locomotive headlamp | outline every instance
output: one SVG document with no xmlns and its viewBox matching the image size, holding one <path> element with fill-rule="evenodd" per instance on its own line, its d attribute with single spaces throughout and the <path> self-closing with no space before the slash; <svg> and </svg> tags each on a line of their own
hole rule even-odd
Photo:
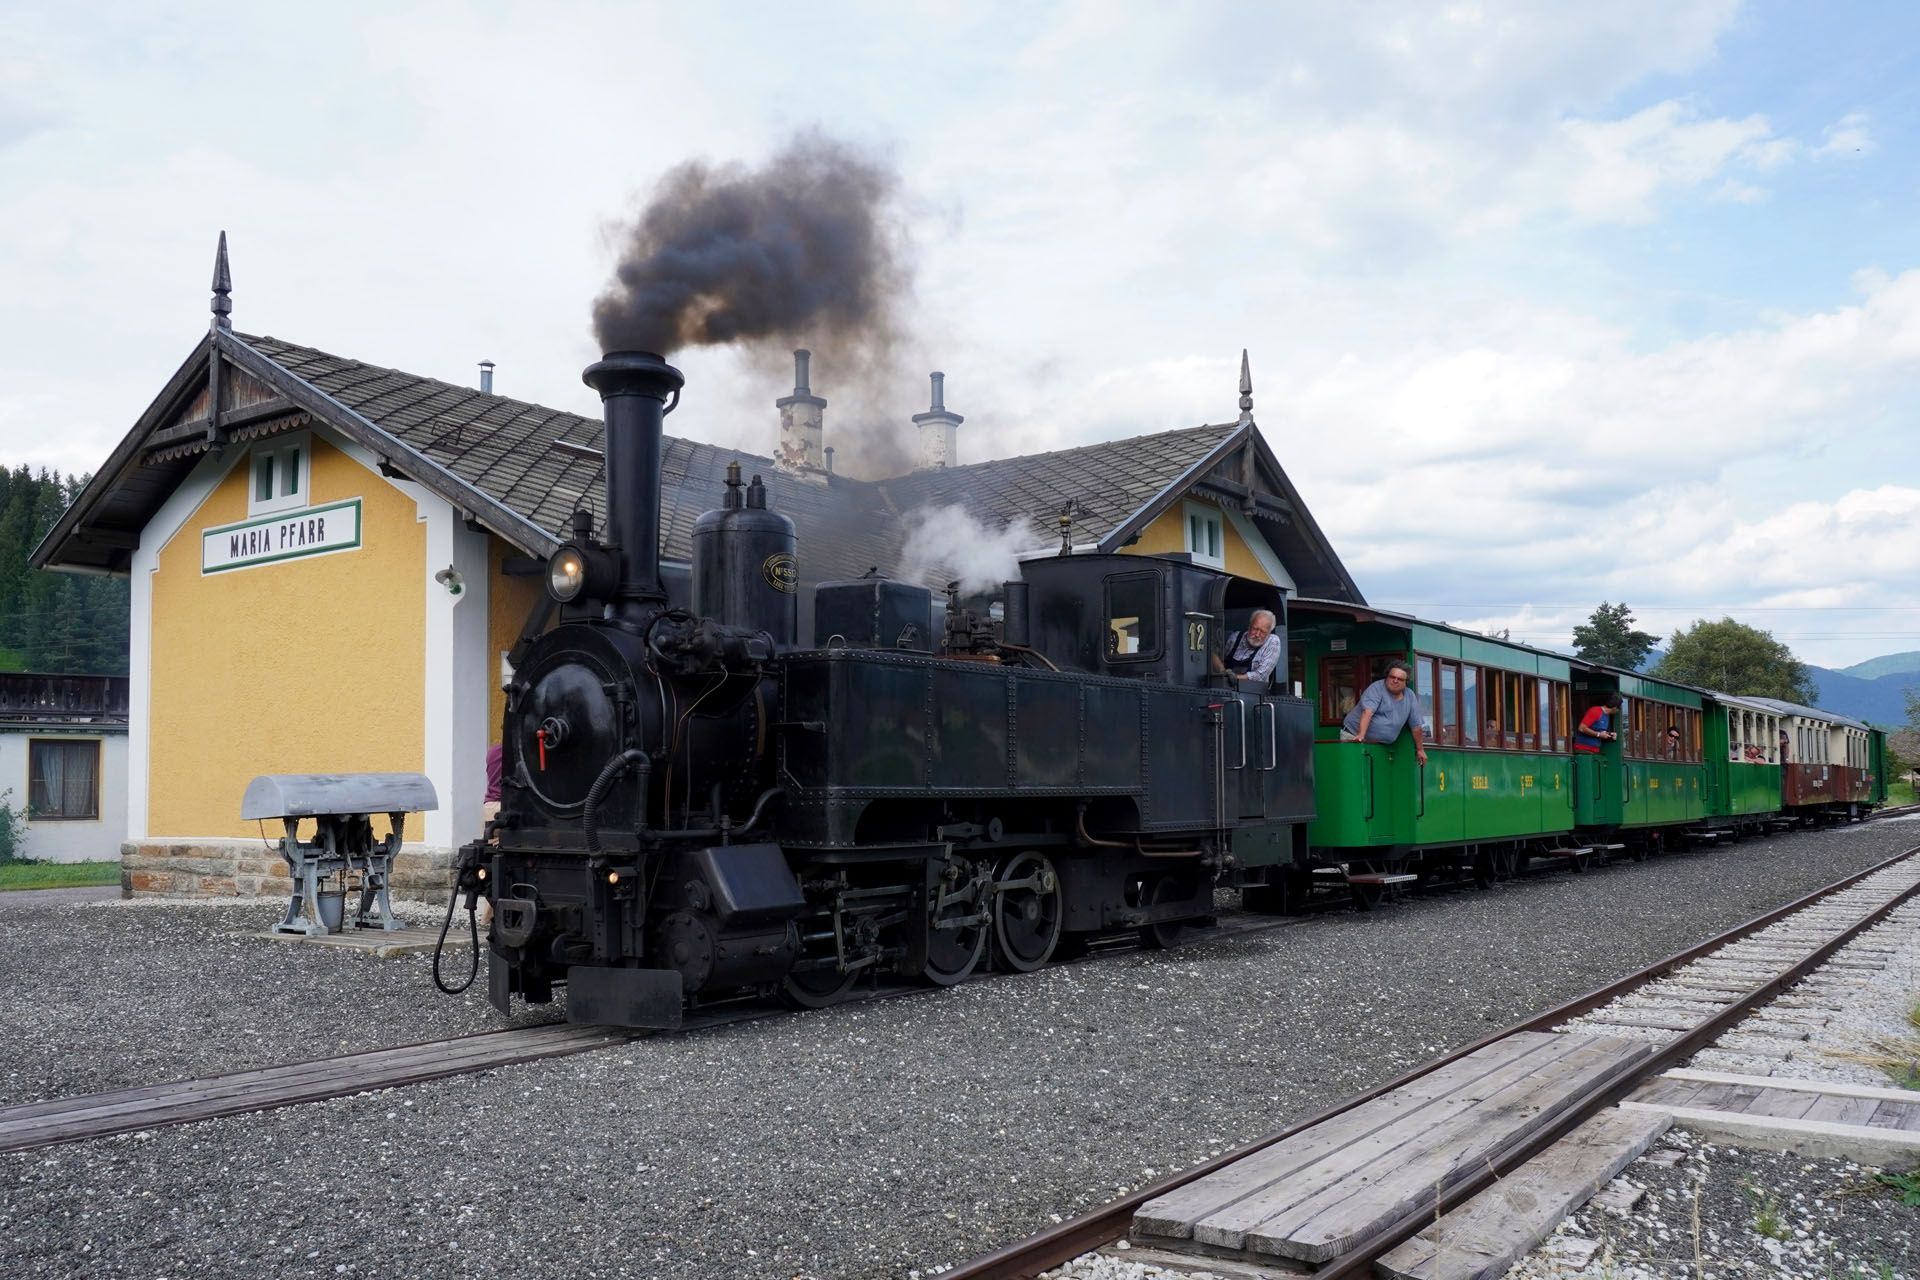
<svg viewBox="0 0 1920 1280">
<path fill-rule="evenodd" d="M 607 878 L 607 882 L 611 885 L 618 885 L 620 878 L 618 870 L 608 871 Z"/>
<path fill-rule="evenodd" d="M 548 560 L 548 590 L 555 600 L 561 603 L 570 603 L 582 597 L 603 600 L 612 598 L 618 589 L 619 564 L 614 552 L 593 543 L 568 542 L 557 549 Z"/>
<path fill-rule="evenodd" d="M 549 561 L 548 587 L 553 597 L 563 603 L 570 602 L 579 596 L 586 583 L 586 569 L 585 558 L 579 549 L 571 546 L 563 546 L 553 554 Z"/>
</svg>

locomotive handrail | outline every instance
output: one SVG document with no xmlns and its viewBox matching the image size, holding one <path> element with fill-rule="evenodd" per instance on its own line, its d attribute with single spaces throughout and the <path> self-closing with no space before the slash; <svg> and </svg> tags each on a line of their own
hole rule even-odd
<svg viewBox="0 0 1920 1280">
<path fill-rule="evenodd" d="M 1418 805 L 1416 816 L 1423 818 L 1425 814 L 1425 774 L 1426 764 L 1422 760 L 1416 766 Z"/>
<path fill-rule="evenodd" d="M 1239 733 L 1239 754 L 1237 763 L 1231 767 L 1237 770 L 1246 768 L 1249 762 L 1246 705 L 1237 692 L 1232 695 L 1232 703 L 1236 708 Z"/>
<path fill-rule="evenodd" d="M 1363 745 L 1363 758 L 1366 764 L 1365 775 L 1365 785 L 1367 797 L 1367 810 L 1364 821 L 1372 821 L 1375 816 L 1376 797 L 1375 792 L 1375 768 L 1373 755 Z"/>
<path fill-rule="evenodd" d="M 1263 771 L 1271 771 L 1277 767 L 1278 762 L 1277 739 L 1277 705 L 1263 699 L 1259 705 L 1267 711 L 1269 720 L 1268 763 L 1263 767 Z"/>
</svg>

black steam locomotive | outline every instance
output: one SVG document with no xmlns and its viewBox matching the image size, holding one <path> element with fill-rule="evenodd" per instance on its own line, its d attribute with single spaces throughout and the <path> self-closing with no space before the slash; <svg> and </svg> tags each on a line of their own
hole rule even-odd
<svg viewBox="0 0 1920 1280">
<path fill-rule="evenodd" d="M 569 1020 L 641 1027 L 678 1027 L 688 1007 L 778 991 L 805 1007 L 836 1002 L 870 981 L 958 983 L 984 963 L 1025 972 L 1093 936 L 1133 931 L 1159 946 L 1213 913 L 1216 887 L 1238 884 L 1253 907 L 1305 853 L 1305 825 L 1313 813 L 1309 709 L 1302 700 L 1219 672 L 1222 639 L 1259 607 L 1286 619 L 1281 591 L 1174 558 L 1069 554 L 1028 561 L 995 602 L 952 600 L 936 637 L 932 594 L 923 586 L 873 578 L 817 586 L 813 644 L 797 643 L 795 531 L 736 470 L 695 531 L 689 608 L 670 602 L 659 575 L 658 518 L 663 415 L 677 402 L 683 376 L 656 355 L 621 352 L 585 370 L 606 406 L 607 543 L 595 541 L 585 515 L 547 565 L 556 617 L 527 628 L 507 697 L 502 808 L 483 840 L 462 850 L 461 886 L 493 904 L 488 957 L 491 1002 L 547 1002 L 564 985 Z"/>
</svg>

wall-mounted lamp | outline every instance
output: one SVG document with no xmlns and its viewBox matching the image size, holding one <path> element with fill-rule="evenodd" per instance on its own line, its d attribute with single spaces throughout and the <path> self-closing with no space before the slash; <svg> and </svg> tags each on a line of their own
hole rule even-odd
<svg viewBox="0 0 1920 1280">
<path fill-rule="evenodd" d="M 465 589 L 463 576 L 452 566 L 450 565 L 434 574 L 434 581 L 442 585 L 450 596 L 456 598 L 461 597 Z"/>
</svg>

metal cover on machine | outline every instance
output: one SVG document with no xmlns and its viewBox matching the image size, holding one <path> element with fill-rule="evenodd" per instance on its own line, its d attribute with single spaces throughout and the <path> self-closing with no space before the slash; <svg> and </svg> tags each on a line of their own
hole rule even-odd
<svg viewBox="0 0 1920 1280">
<path fill-rule="evenodd" d="M 603 968 L 578 964 L 567 969 L 567 1017 L 568 1023 L 662 1029 L 675 1029 L 682 1025 L 684 998 L 682 975 L 676 970 Z"/>
<path fill-rule="evenodd" d="M 249 783 L 243 796 L 241 818 L 246 820 L 333 815 L 436 811 L 438 805 L 436 792 L 429 778 L 417 773 L 328 773 L 257 776 Z"/>
<path fill-rule="evenodd" d="M 723 927 L 762 927 L 792 919 L 806 907 L 805 898 L 778 844 L 746 844 L 706 848 L 693 855 L 693 863 L 713 892 L 713 911 Z"/>
</svg>

